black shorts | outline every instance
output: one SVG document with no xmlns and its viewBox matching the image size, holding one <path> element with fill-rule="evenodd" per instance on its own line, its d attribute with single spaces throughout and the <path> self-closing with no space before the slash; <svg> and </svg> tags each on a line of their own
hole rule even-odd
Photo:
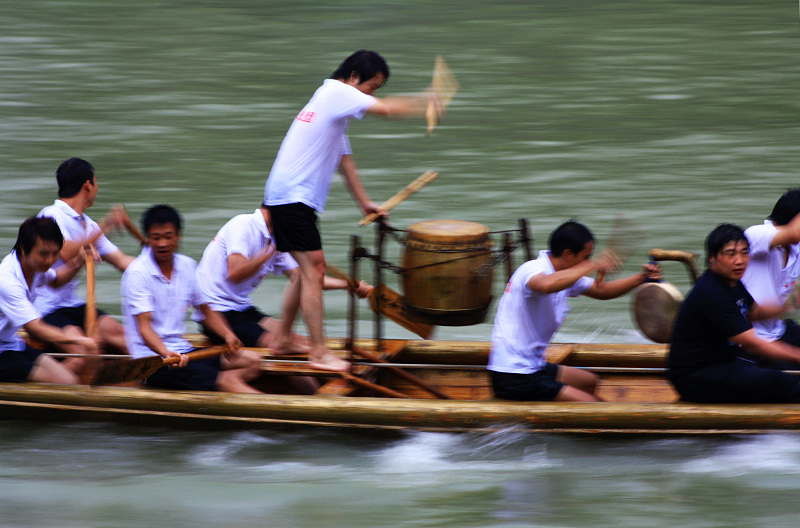
<svg viewBox="0 0 800 528">
<path fill-rule="evenodd" d="M 231 311 L 219 312 L 227 321 L 232 330 L 243 344 L 245 347 L 256 347 L 259 338 L 268 331 L 258 324 L 262 319 L 270 316 L 261 312 L 254 307 L 251 307 L 242 311 L 231 310 Z M 203 332 L 213 344 L 217 345 L 225 343 L 224 339 L 204 324 L 202 326 Z"/>
<path fill-rule="evenodd" d="M 671 371 L 669 377 L 673 385 L 683 400 L 698 403 L 800 403 L 800 378 L 786 374 L 779 370 L 763 368 L 754 363 L 738 357 L 735 361 L 684 371 Z"/>
<path fill-rule="evenodd" d="M 84 330 L 86 311 L 86 305 L 84 304 L 74 307 L 66 307 L 60 308 L 43 317 L 43 321 L 51 325 L 59 328 L 63 328 L 67 326 L 77 326 Z M 97 309 L 97 318 L 107 315 L 107 313 Z"/>
<path fill-rule="evenodd" d="M 149 386 L 167 389 L 178 390 L 212 391 L 216 389 L 216 381 L 221 367 L 220 356 L 192 361 L 190 361 L 185 367 L 179 368 L 162 367 L 144 381 Z"/>
<path fill-rule="evenodd" d="M 43 352 L 26 345 L 26 349 L 22 351 L 9 350 L 0 352 L 0 382 L 23 382 L 27 381 L 34 366 L 39 357 Z"/>
<path fill-rule="evenodd" d="M 277 250 L 282 252 L 297 251 L 314 251 L 322 249 L 321 237 L 317 225 L 317 215 L 314 209 L 302 203 L 268 206 L 270 212 L 272 228 L 272 235 L 276 243 Z"/>
<path fill-rule="evenodd" d="M 493 390 L 496 397 L 509 400 L 526 401 L 554 401 L 564 386 L 564 384 L 556 380 L 558 372 L 558 364 L 547 363 L 544 369 L 530 374 L 509 373 L 490 371 Z"/>
</svg>

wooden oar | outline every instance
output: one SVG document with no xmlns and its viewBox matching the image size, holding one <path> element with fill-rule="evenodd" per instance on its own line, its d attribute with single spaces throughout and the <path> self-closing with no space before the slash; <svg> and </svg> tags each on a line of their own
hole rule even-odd
<svg viewBox="0 0 800 528">
<path fill-rule="evenodd" d="M 401 368 L 393 367 L 389 369 L 407 381 L 414 384 L 440 399 L 451 399 L 451 398 L 436 388 L 419 378 L 405 371 Z M 374 363 L 384 363 L 388 364 L 389 362 L 369 352 L 358 347 L 354 346 L 353 351 L 354 353 L 363 357 Z"/>
<path fill-rule="evenodd" d="M 399 293 L 384 285 L 380 285 L 380 287 L 375 287 L 370 295 L 370 305 L 372 310 L 377 313 L 379 312 L 401 326 L 425 339 L 429 339 L 433 335 L 434 326 L 429 324 L 412 321 L 407 317 L 405 304 L 402 297 Z M 332 264 L 326 262 L 327 271 L 331 276 L 342 279 L 347 281 L 351 288 L 356 289 L 357 285 L 344 271 Z"/>
<path fill-rule="evenodd" d="M 123 204 L 122 206 L 122 210 L 124 214 L 123 223 L 125 227 L 129 232 L 135 238 L 139 241 L 141 245 L 146 245 L 146 239 L 135 225 L 130 218 Z"/>
<path fill-rule="evenodd" d="M 426 112 L 427 129 L 425 134 L 430 135 L 435 127 L 444 115 L 449 105 L 459 88 L 459 83 L 446 63 L 443 58 L 439 55 L 436 59 L 433 72 L 432 83 L 432 87 L 437 98 L 439 107 L 437 113 L 436 102 L 434 101 L 429 102 Z"/>
<path fill-rule="evenodd" d="M 86 301 L 85 310 L 84 331 L 86 336 L 93 337 L 97 334 L 97 314 L 95 290 L 95 264 L 93 256 L 91 252 L 87 252 L 85 257 L 86 277 Z"/>
<path fill-rule="evenodd" d="M 103 366 L 92 381 L 91 386 L 97 386 L 115 384 L 146 379 L 162 367 L 176 364 L 180 362 L 180 357 L 163 358 L 160 354 L 137 359 L 125 359 L 107 362 Z M 190 361 L 218 356 L 228 350 L 227 346 L 221 345 L 186 353 Z"/>
<path fill-rule="evenodd" d="M 411 195 L 438 177 L 438 172 L 428 170 L 413 181 L 404 188 L 382 204 L 381 208 L 387 212 L 406 199 Z M 359 220 L 359 226 L 366 225 L 378 219 L 380 215 L 376 213 L 372 213 Z"/>
<path fill-rule="evenodd" d="M 353 383 L 373 390 L 394 398 L 409 398 L 409 396 L 394 390 L 369 381 L 347 372 L 340 372 L 339 375 L 346 380 Z"/>
</svg>

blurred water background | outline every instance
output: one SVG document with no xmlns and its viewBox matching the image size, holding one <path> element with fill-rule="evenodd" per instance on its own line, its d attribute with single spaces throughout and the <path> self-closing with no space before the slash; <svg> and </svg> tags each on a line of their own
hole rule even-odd
<svg viewBox="0 0 800 528">
<path fill-rule="evenodd" d="M 797 88 L 800 84 L 798 4 L 784 0 L 676 1 L 671 2 L 562 0 L 478 2 L 384 1 L 228 1 L 0 1 L 0 246 L 10 251 L 20 222 L 56 199 L 55 168 L 69 156 L 88 158 L 97 170 L 100 194 L 89 214 L 99 220 L 113 203 L 124 202 L 135 220 L 152 203 L 170 203 L 180 210 L 186 222 L 182 251 L 198 260 L 212 235 L 232 216 L 254 210 L 262 199 L 265 179 L 288 125 L 316 88 L 350 52 L 363 48 L 378 50 L 390 63 L 391 80 L 377 95 L 412 93 L 428 86 L 435 55 L 443 54 L 462 86 L 443 124 L 428 138 L 422 120 L 385 121 L 369 117 L 351 124 L 350 137 L 366 188 L 381 203 L 428 168 L 441 172 L 439 179 L 392 211 L 392 225 L 403 228 L 422 220 L 449 218 L 480 222 L 495 230 L 514 229 L 519 218 L 528 218 L 538 252 L 556 225 L 574 216 L 590 226 L 603 246 L 620 211 L 648 234 L 624 271 L 634 273 L 651 247 L 702 252 L 703 237 L 719 222 L 760 223 L 786 187 L 797 185 L 796 164 L 800 157 Z M 799 521 L 800 439 L 794 435 L 768 435 L 751 438 L 610 439 L 518 435 L 380 434 L 326 431 L 195 433 L 90 424 L 40 425 L 9 423 L 0 425 L 0 526 L 456 526 L 790 526 Z M 627 298 L 601 303 L 579 298 L 557 340 L 584 342 L 645 342 L 630 320 Z M 337 179 L 321 226 L 328 260 L 344 266 L 352 233 L 372 245 L 373 230 L 355 226 L 361 214 Z M 118 315 L 119 274 L 108 266 L 98 267 L 99 307 Z M 335 291 L 326 296 L 328 335 L 345 336 L 346 295 Z M 274 277 L 261 286 L 254 299 L 264 311 L 277 314 L 283 281 Z M 492 318 L 482 325 L 438 329 L 438 338 L 488 340 Z M 691 285 L 680 264 L 667 263 L 667 278 L 685 292 Z M 131 237 L 119 233 L 112 238 L 128 254 L 138 251 Z M 387 324 L 387 336 L 410 337 L 404 330 Z M 367 309 L 362 307 L 362 332 L 370 333 Z M 502 292 L 503 271 L 497 270 L 495 296 Z"/>
</svg>

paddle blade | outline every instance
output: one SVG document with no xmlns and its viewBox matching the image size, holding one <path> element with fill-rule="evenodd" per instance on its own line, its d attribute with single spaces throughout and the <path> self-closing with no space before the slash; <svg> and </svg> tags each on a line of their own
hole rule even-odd
<svg viewBox="0 0 800 528">
<path fill-rule="evenodd" d="M 161 356 L 156 355 L 137 359 L 122 359 L 105 362 L 90 384 L 93 386 L 111 385 L 146 379 L 164 365 L 164 361 Z"/>
<path fill-rule="evenodd" d="M 400 294 L 384 285 L 380 285 L 380 288 L 375 288 L 370 296 L 370 304 L 373 311 L 381 313 L 394 322 L 425 339 L 430 339 L 433 333 L 434 327 L 433 325 L 413 321 L 409 319 L 403 298 Z"/>
</svg>

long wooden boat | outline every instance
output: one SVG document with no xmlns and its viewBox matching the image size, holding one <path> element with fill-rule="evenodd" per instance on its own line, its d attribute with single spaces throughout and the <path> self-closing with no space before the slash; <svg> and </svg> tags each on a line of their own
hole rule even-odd
<svg viewBox="0 0 800 528">
<path fill-rule="evenodd" d="M 687 434 L 694 433 L 748 433 L 800 429 L 800 405 L 700 405 L 680 402 L 664 376 L 665 346 L 659 345 L 556 344 L 550 351 L 550 360 L 596 371 L 602 378 L 599 393 L 607 402 L 595 403 L 511 402 L 492 398 L 485 366 L 489 344 L 468 342 L 386 341 L 383 364 L 355 359 L 356 380 L 310 369 L 303 357 L 273 356 L 263 350 L 262 375 L 255 383 L 266 395 L 165 391 L 132 386 L 97 387 L 32 384 L 0 384 L 0 418 L 54 420 L 112 420 L 143 424 L 199 427 L 267 427 L 275 424 L 385 429 L 410 429 L 440 431 L 477 431 L 517 430 L 534 432 Z M 321 388 L 313 395 L 294 394 L 291 381 L 294 376 L 313 376 L 321 382 Z M 451 399 L 437 399 L 429 391 L 398 374 L 397 367 L 441 391 Z M 331 340 L 331 346 L 345 354 L 343 340 Z M 405 398 L 385 397 L 387 390 L 402 394 Z M 358 347 L 370 348 L 370 341 L 356 343 Z"/>
</svg>

